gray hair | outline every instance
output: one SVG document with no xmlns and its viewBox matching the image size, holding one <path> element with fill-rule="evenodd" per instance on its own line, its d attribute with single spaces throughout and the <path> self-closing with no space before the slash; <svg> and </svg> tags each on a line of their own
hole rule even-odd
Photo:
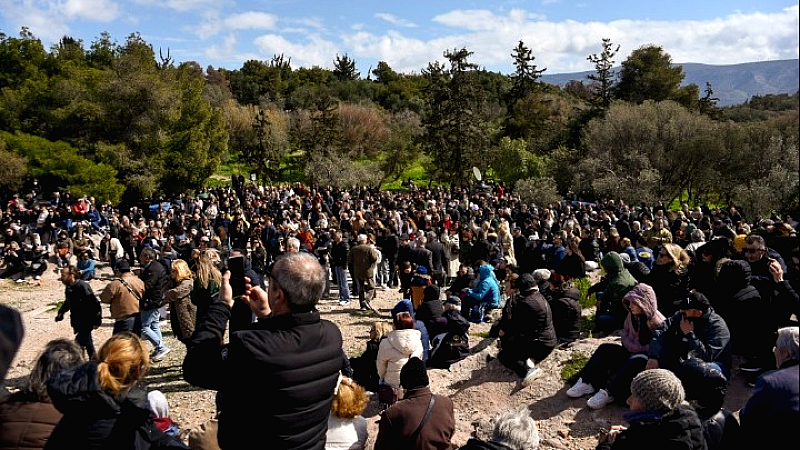
<svg viewBox="0 0 800 450">
<path fill-rule="evenodd" d="M 358 244 L 362 244 L 367 242 L 367 235 L 365 234 L 358 234 L 356 240 Z"/>
<path fill-rule="evenodd" d="M 295 312 L 309 311 L 314 307 L 321 297 L 325 288 L 326 274 L 316 258 L 311 254 L 299 252 L 285 254 L 276 261 L 270 276 L 277 284 L 283 292 L 290 309 Z"/>
<path fill-rule="evenodd" d="M 140 260 L 143 256 L 149 260 L 157 260 L 158 258 L 158 252 L 152 248 L 148 247 L 144 247 L 140 253 Z"/>
<path fill-rule="evenodd" d="M 61 371 L 78 365 L 83 363 L 82 351 L 75 342 L 74 340 L 62 339 L 56 339 L 47 343 L 44 349 L 40 354 L 29 376 L 28 383 L 28 391 L 37 397 L 37 399 L 42 400 L 49 398 L 47 390 L 47 386 L 49 381 L 52 376 Z"/>
<path fill-rule="evenodd" d="M 287 250 L 291 248 L 292 249 L 296 251 L 299 251 L 300 247 L 300 243 L 299 239 L 292 237 L 293 238 L 289 238 L 286 242 L 286 246 Z"/>
<path fill-rule="evenodd" d="M 535 450 L 539 448 L 539 438 L 538 427 L 527 411 L 522 409 L 505 412 L 497 418 L 491 441 L 508 446 L 511 450 Z"/>
<path fill-rule="evenodd" d="M 705 236 L 702 230 L 698 229 L 694 229 L 696 230 L 693 230 L 690 237 L 691 237 L 692 242 L 702 242 L 705 240 Z"/>
<path fill-rule="evenodd" d="M 795 326 L 796 327 L 784 327 L 779 329 L 776 344 L 776 349 L 785 351 L 789 353 L 789 360 L 796 360 L 800 359 L 800 353 L 799 332 L 800 328 Z"/>
<path fill-rule="evenodd" d="M 755 245 L 760 249 L 766 249 L 766 243 L 763 237 L 757 234 L 752 233 L 748 235 L 745 240 L 746 244 Z"/>
</svg>

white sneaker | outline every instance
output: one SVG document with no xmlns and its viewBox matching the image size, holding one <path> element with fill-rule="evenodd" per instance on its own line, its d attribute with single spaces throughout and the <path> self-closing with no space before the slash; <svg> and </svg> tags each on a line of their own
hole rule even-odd
<svg viewBox="0 0 800 450">
<path fill-rule="evenodd" d="M 166 347 L 165 347 L 153 355 L 152 360 L 155 362 L 160 362 L 171 350 L 170 348 Z"/>
<path fill-rule="evenodd" d="M 576 384 L 565 392 L 570 398 L 579 398 L 585 395 L 590 395 L 595 393 L 596 391 L 591 384 L 585 383 L 583 382 L 582 378 L 579 378 Z"/>
<path fill-rule="evenodd" d="M 348 306 L 350 303 L 350 301 L 340 300 L 339 303 L 340 306 L 345 307 L 343 306 Z"/>
<path fill-rule="evenodd" d="M 607 390 L 601 388 L 597 393 L 587 400 L 587 406 L 595 410 L 600 409 L 613 402 L 614 398 L 610 396 Z"/>
<path fill-rule="evenodd" d="M 26 280 L 24 278 L 20 278 L 16 280 L 16 283 L 24 283 Z"/>
<path fill-rule="evenodd" d="M 534 380 L 544 375 L 544 371 L 539 368 L 532 368 L 527 371 L 525 376 L 521 382 L 522 386 L 526 387 L 531 385 Z"/>
<path fill-rule="evenodd" d="M 41 276 L 37 275 L 34 278 L 34 280 L 38 281 L 41 280 Z"/>
</svg>

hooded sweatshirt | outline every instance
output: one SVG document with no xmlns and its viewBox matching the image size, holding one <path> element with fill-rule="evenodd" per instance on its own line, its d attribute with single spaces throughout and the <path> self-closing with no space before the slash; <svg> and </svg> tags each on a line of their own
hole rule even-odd
<svg viewBox="0 0 800 450">
<path fill-rule="evenodd" d="M 402 330 L 395 330 L 388 333 L 385 340 L 384 338 L 380 344 L 376 363 L 380 379 L 394 388 L 400 388 L 400 371 L 410 357 L 416 357 L 421 359 L 423 355 L 423 351 L 420 331 L 413 329 L 406 329 Z"/>
<path fill-rule="evenodd" d="M 625 320 L 622 332 L 621 339 L 623 345 L 630 353 L 647 353 L 649 347 L 649 343 L 652 338 L 652 332 L 658 328 L 666 318 L 657 310 L 657 301 L 655 293 L 649 285 L 643 283 L 639 283 L 623 297 L 623 305 L 627 306 L 635 303 L 644 312 L 639 316 L 635 316 L 631 313 L 628 314 Z"/>
<path fill-rule="evenodd" d="M 483 264 L 478 269 L 479 280 L 475 289 L 467 289 L 466 295 L 476 299 L 480 302 L 485 303 L 491 308 L 497 308 L 500 304 L 500 292 L 498 282 L 494 274 L 494 270 L 492 266 L 488 264 Z"/>
<path fill-rule="evenodd" d="M 622 302 L 624 295 L 632 289 L 637 283 L 634 277 L 624 267 L 623 262 L 618 253 L 611 251 L 602 258 L 601 264 L 606 273 L 608 285 L 599 298 L 610 315 L 621 318 L 626 316 L 627 312 Z"/>
</svg>

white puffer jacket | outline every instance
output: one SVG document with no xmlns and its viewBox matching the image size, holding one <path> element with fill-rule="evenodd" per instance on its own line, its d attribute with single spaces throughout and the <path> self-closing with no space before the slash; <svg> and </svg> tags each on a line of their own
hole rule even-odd
<svg viewBox="0 0 800 450">
<path fill-rule="evenodd" d="M 385 339 L 381 341 L 376 361 L 378 374 L 382 381 L 396 389 L 400 387 L 400 371 L 410 357 L 415 357 L 422 358 L 423 350 L 420 331 L 413 329 L 405 329 L 403 330 L 395 330 L 388 333 Z"/>
</svg>

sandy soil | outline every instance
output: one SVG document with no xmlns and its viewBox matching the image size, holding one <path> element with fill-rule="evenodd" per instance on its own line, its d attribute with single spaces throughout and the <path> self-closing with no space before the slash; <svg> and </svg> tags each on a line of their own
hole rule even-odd
<svg viewBox="0 0 800 450">
<path fill-rule="evenodd" d="M 447 370 L 430 370 L 431 387 L 437 393 L 449 396 L 454 402 L 457 427 L 453 443 L 460 447 L 472 436 L 486 437 L 492 428 L 492 419 L 502 412 L 512 408 L 527 408 L 539 425 L 543 448 L 574 449 L 594 449 L 601 430 L 623 422 L 624 406 L 611 405 L 597 412 L 585 406 L 585 399 L 571 399 L 564 393 L 569 386 L 561 379 L 561 370 L 575 351 L 589 356 L 600 343 L 618 341 L 617 336 L 598 339 L 583 339 L 568 349 L 554 351 L 541 365 L 547 374 L 526 388 L 521 388 L 517 377 L 495 359 L 498 349 L 495 340 L 482 338 L 489 329 L 489 323 L 471 327 L 472 355 Z M 46 342 L 57 337 L 73 337 L 68 321 L 54 322 L 56 302 L 63 300 L 64 288 L 53 270 L 49 270 L 41 282 L 20 284 L 0 279 L 0 303 L 16 308 L 23 313 L 25 328 L 24 341 L 7 377 L 7 383 L 11 389 L 22 387 L 34 361 Z M 195 428 L 214 415 L 214 392 L 196 388 L 183 381 L 180 366 L 186 350 L 173 336 L 167 321 L 161 324 L 167 343 L 173 350 L 161 363 L 154 363 L 145 380 L 148 390 L 158 389 L 165 393 L 171 406 L 172 417 L 185 430 Z M 356 309 L 358 302 L 353 300 L 351 308 L 342 308 L 335 302 L 322 302 L 319 307 L 323 317 L 338 324 L 344 337 L 344 351 L 351 356 L 357 355 L 364 350 L 370 326 L 376 318 L 362 314 Z M 725 407 L 735 411 L 739 410 L 749 396 L 749 390 L 735 368 Z M 387 320 L 392 306 L 400 299 L 397 291 L 379 291 L 374 305 Z M 107 305 L 103 305 L 103 326 L 93 333 L 97 349 L 110 336 L 113 324 Z M 364 413 L 370 424 L 369 450 L 374 442 L 380 408 L 374 397 Z M 105 281 L 92 281 L 91 285 L 97 293 L 106 285 Z M 101 264 L 99 270 L 102 275 L 110 275 L 110 269 Z"/>
</svg>

